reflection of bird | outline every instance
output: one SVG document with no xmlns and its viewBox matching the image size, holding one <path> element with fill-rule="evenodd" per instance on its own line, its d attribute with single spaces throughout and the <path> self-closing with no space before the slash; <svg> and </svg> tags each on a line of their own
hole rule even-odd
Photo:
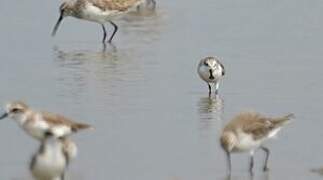
<svg viewBox="0 0 323 180">
<path fill-rule="evenodd" d="M 249 174 L 248 176 L 243 176 L 241 175 L 233 177 L 232 178 L 231 174 L 226 175 L 223 179 L 224 180 L 255 180 L 253 179 L 258 180 L 270 180 L 270 171 L 266 171 L 266 172 L 259 174 L 260 175 L 256 177 L 255 178 L 253 174 Z"/>
<path fill-rule="evenodd" d="M 114 28 L 114 30 L 108 41 L 110 44 L 119 27 L 115 23 L 110 20 L 115 17 L 126 13 L 144 2 L 144 0 L 69 0 L 61 4 L 60 9 L 60 16 L 53 30 L 52 35 L 54 36 L 60 24 L 64 17 L 71 16 L 77 18 L 99 23 L 103 30 L 103 38 L 102 42 L 104 43 L 106 39 L 107 33 L 104 24 L 108 21 Z"/>
<path fill-rule="evenodd" d="M 231 158 L 230 154 L 234 152 L 249 152 L 251 157 L 250 160 L 250 165 L 249 169 L 251 173 L 253 168 L 254 162 L 253 156 L 255 151 L 259 148 L 265 151 L 266 155 L 265 164 L 263 169 L 265 172 L 268 168 L 269 149 L 263 146 L 263 143 L 267 140 L 275 136 L 278 132 L 293 116 L 292 114 L 277 118 L 273 118 L 265 117 L 257 113 L 247 112 L 240 114 L 237 116 L 227 124 L 223 131 L 220 139 L 221 145 L 227 155 L 228 164 L 230 173 L 231 173 Z"/>
<path fill-rule="evenodd" d="M 69 135 L 80 130 L 85 129 L 91 128 L 91 125 L 75 122 L 61 115 L 47 112 L 38 112 L 31 109 L 24 103 L 20 101 L 15 101 L 10 103 L 6 107 L 6 111 L 0 118 L 2 119 L 8 116 L 17 121 L 20 126 L 30 135 L 36 139 L 41 140 L 45 137 L 45 133 L 49 130 L 53 133 L 53 135 L 57 137 L 61 137 Z"/>
<path fill-rule="evenodd" d="M 219 96 L 212 97 L 206 96 L 208 97 L 202 97 L 198 102 L 198 107 L 200 119 L 200 126 L 202 130 L 211 130 L 209 129 L 214 128 L 219 129 L 215 132 L 219 132 L 220 129 L 217 128 L 220 128 L 221 127 L 223 111 L 223 106 L 224 102 L 222 98 Z"/>
<path fill-rule="evenodd" d="M 210 113 L 216 111 L 216 112 L 222 110 L 223 108 L 223 103 L 224 103 L 222 98 L 218 95 L 214 97 L 204 97 L 200 98 L 199 105 L 198 103 L 200 112 L 201 113 L 205 114 Z"/>
<path fill-rule="evenodd" d="M 207 57 L 200 60 L 198 67 L 198 73 L 201 78 L 202 79 L 208 84 L 209 90 L 209 95 L 211 95 L 211 84 L 215 83 L 215 93 L 218 94 L 219 84 L 220 79 L 225 75 L 225 70 L 223 65 L 217 58 L 211 57 Z"/>
<path fill-rule="evenodd" d="M 64 173 L 69 161 L 67 153 L 64 150 L 64 143 L 62 138 L 57 138 L 50 132 L 49 131 L 45 133 L 45 137 L 44 140 L 42 140 L 40 148 L 32 158 L 30 165 L 30 169 L 33 176 L 36 180 L 64 180 Z"/>
</svg>

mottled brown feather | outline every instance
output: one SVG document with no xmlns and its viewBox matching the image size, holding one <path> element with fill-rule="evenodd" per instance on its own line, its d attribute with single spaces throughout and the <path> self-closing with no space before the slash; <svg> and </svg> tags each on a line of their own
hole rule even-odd
<svg viewBox="0 0 323 180">
<path fill-rule="evenodd" d="M 132 8 L 134 4 L 138 3 L 143 0 L 82 0 L 89 2 L 95 6 L 105 11 L 106 10 L 111 10 L 126 11 L 130 8 Z"/>
<path fill-rule="evenodd" d="M 255 140 L 263 138 L 267 136 L 272 130 L 281 126 L 285 124 L 289 119 L 293 117 L 293 113 L 286 116 L 277 118 L 271 118 L 263 116 L 261 114 L 253 112 L 243 112 L 238 115 L 234 118 L 232 120 L 224 129 L 224 131 L 231 131 L 235 133 L 236 133 L 238 129 L 239 129 L 248 134 L 252 134 Z"/>
<path fill-rule="evenodd" d="M 63 124 L 69 126 L 71 126 L 72 130 L 73 131 L 77 131 L 81 129 L 85 129 L 90 128 L 92 127 L 90 125 L 76 122 L 61 115 L 48 112 L 41 112 L 43 117 L 49 124 L 54 125 L 58 125 Z"/>
</svg>

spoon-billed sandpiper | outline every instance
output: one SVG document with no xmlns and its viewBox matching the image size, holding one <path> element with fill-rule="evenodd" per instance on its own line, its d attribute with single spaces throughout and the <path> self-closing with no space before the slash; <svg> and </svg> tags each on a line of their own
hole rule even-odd
<svg viewBox="0 0 323 180">
<path fill-rule="evenodd" d="M 60 15 L 58 20 L 52 32 L 52 36 L 55 36 L 57 30 L 60 24 L 64 17 L 71 16 L 77 18 L 99 23 L 103 30 L 103 38 L 102 42 L 104 43 L 106 39 L 107 33 L 104 24 L 108 22 L 114 27 L 114 30 L 108 41 L 110 44 L 119 27 L 111 20 L 116 16 L 118 16 L 126 13 L 132 9 L 137 7 L 146 0 L 67 0 L 61 4 L 60 9 Z"/>
<path fill-rule="evenodd" d="M 265 117 L 257 113 L 250 112 L 246 112 L 240 114 L 237 116 L 227 124 L 223 131 L 220 139 L 221 145 L 227 155 L 228 167 L 231 175 L 231 153 L 238 152 L 250 152 L 250 164 L 249 168 L 251 175 L 254 163 L 254 159 L 253 157 L 256 150 L 260 148 L 266 153 L 266 157 L 265 162 L 263 169 L 264 171 L 268 170 L 268 161 L 270 150 L 262 144 L 267 140 L 275 136 L 278 132 L 294 115 L 292 114 L 277 118 L 273 118 Z"/>
<path fill-rule="evenodd" d="M 30 170 L 33 176 L 36 180 L 64 180 L 64 173 L 69 162 L 67 153 L 64 150 L 64 143 L 62 139 L 60 138 L 55 137 L 52 133 L 48 132 L 46 132 L 44 138 L 41 143 L 39 150 L 34 154 L 30 163 Z"/>
<path fill-rule="evenodd" d="M 208 84 L 209 90 L 209 95 L 211 95 L 211 84 L 215 84 L 215 93 L 218 94 L 219 84 L 220 79 L 225 75 L 225 70 L 223 65 L 217 58 L 213 57 L 207 57 L 200 60 L 198 67 L 198 73 L 202 80 L 203 80 Z"/>
<path fill-rule="evenodd" d="M 73 121 L 61 115 L 47 112 L 41 112 L 35 111 L 29 108 L 25 103 L 19 101 L 15 101 L 6 105 L 6 111 L 0 118 L 1 119 L 6 118 L 4 117 L 9 117 L 17 121 L 20 126 L 30 135 L 35 138 L 39 140 L 43 140 L 45 136 L 44 136 L 46 132 L 50 130 L 56 137 L 62 137 L 67 136 L 73 133 L 83 129 L 91 128 L 91 126 L 87 124 L 79 123 Z"/>
</svg>

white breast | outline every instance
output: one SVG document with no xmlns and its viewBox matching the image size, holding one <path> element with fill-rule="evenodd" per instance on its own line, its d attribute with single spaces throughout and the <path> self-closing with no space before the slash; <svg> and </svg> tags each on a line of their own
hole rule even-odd
<svg viewBox="0 0 323 180">
<path fill-rule="evenodd" d="M 215 83 L 215 82 L 219 81 L 219 80 L 222 76 L 222 74 L 221 69 L 217 69 L 213 71 L 214 80 L 209 78 L 210 76 L 209 68 L 206 66 L 202 65 L 198 67 L 198 73 L 201 78 L 202 79 L 207 82 L 211 83 Z"/>
<path fill-rule="evenodd" d="M 40 140 L 43 139 L 44 135 L 45 132 L 49 129 L 49 125 L 45 122 L 40 114 L 37 114 L 33 117 L 36 119 L 30 119 L 24 123 L 26 124 L 23 125 L 23 129 L 30 135 L 35 138 Z"/>
<path fill-rule="evenodd" d="M 247 151 L 257 149 L 261 144 L 263 140 L 262 139 L 256 140 L 254 140 L 252 136 L 241 131 L 238 131 L 237 135 L 237 139 L 238 141 L 234 149 L 234 150 L 238 152 L 243 151 Z"/>
</svg>

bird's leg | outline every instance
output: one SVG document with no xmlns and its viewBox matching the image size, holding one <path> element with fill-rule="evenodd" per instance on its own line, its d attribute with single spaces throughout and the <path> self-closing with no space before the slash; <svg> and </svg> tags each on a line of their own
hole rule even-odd
<svg viewBox="0 0 323 180">
<path fill-rule="evenodd" d="M 153 5 L 152 4 L 152 9 L 155 10 L 156 8 L 156 1 L 154 0 L 149 0 L 149 4 L 152 3 Z"/>
<path fill-rule="evenodd" d="M 140 13 L 141 7 L 140 6 L 142 5 L 137 5 L 136 9 L 138 13 L 139 11 Z"/>
<path fill-rule="evenodd" d="M 217 96 L 219 87 L 219 82 L 216 82 L 215 85 L 215 93 Z"/>
<path fill-rule="evenodd" d="M 111 43 L 114 36 L 118 29 L 118 26 L 114 23 L 111 21 L 109 21 L 111 25 L 112 24 L 114 28 L 114 30 L 111 36 L 110 37 L 108 42 Z"/>
<path fill-rule="evenodd" d="M 101 24 L 103 31 L 103 38 L 102 43 L 105 43 L 106 38 L 107 34 L 104 24 Z"/>
<path fill-rule="evenodd" d="M 231 167 L 232 169 L 231 162 L 231 156 L 230 152 L 226 152 L 227 158 L 227 162 L 228 166 L 229 176 L 231 176 Z"/>
<path fill-rule="evenodd" d="M 268 165 L 268 161 L 270 153 L 270 150 L 267 148 L 263 146 L 261 146 L 261 148 L 266 154 L 265 163 L 263 169 L 263 171 L 268 171 L 269 170 Z"/>
<path fill-rule="evenodd" d="M 250 160 L 249 171 L 252 176 L 253 174 L 254 160 L 254 155 L 255 154 L 251 153 Z"/>
<path fill-rule="evenodd" d="M 211 95 L 211 87 L 210 83 L 206 83 L 208 84 L 209 94 L 209 98 Z"/>
<path fill-rule="evenodd" d="M 61 179 L 59 180 L 65 180 L 65 172 L 61 175 Z"/>
</svg>

